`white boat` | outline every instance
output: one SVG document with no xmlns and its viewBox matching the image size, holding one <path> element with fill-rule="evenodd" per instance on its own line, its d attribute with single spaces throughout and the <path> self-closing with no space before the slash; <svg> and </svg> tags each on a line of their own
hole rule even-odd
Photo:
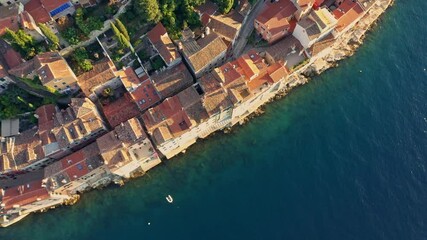
<svg viewBox="0 0 427 240">
<path fill-rule="evenodd" d="M 166 198 L 166 200 L 170 203 L 174 202 L 173 201 L 173 199 L 171 195 L 168 195 Z"/>
</svg>

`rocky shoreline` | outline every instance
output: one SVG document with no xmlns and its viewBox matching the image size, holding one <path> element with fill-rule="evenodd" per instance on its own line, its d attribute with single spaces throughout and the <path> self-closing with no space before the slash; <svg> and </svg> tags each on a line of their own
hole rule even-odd
<svg viewBox="0 0 427 240">
<path fill-rule="evenodd" d="M 381 15 L 394 3 L 394 0 L 379 0 L 361 19 L 355 26 L 336 39 L 331 47 L 332 49 L 328 55 L 304 66 L 292 73 L 289 77 L 294 79 L 289 87 L 283 89 L 271 99 L 250 115 L 239 124 L 241 125 L 247 122 L 252 118 L 256 117 L 264 113 L 263 107 L 270 102 L 275 101 L 284 97 L 295 88 L 303 85 L 309 82 L 314 77 L 319 75 L 330 68 L 337 67 L 341 61 L 355 54 L 359 47 L 362 45 L 367 33 L 374 27 L 379 20 Z M 229 128 L 224 130 L 225 133 L 229 133 L 233 129 Z"/>
<path fill-rule="evenodd" d="M 292 79 L 288 87 L 284 88 L 277 94 L 269 100 L 265 104 L 279 99 L 285 96 L 293 89 L 309 82 L 313 77 L 318 75 L 330 68 L 338 66 L 338 62 L 353 55 L 362 44 L 367 32 L 372 28 L 379 19 L 379 18 L 393 2 L 393 0 L 378 0 L 360 21 L 351 29 L 336 39 L 331 48 L 332 49 L 329 54 L 322 58 L 318 59 L 313 62 L 301 67 L 288 77 Z M 113 182 L 121 186 L 130 179 L 105 179 L 95 188 L 101 188 L 106 186 Z M 239 123 L 243 124 L 251 119 L 264 113 L 264 104 L 251 114 Z M 67 206 L 75 204 L 80 199 L 81 191 L 80 194 L 76 194 L 67 200 L 57 205 L 65 205 Z M 232 130 L 232 126 L 223 130 L 224 133 L 228 133 Z M 138 173 L 131 177 L 131 179 L 143 175 L 143 173 Z M 23 216 L 16 219 L 12 222 L 6 225 L 7 226 L 19 220 L 25 216 Z M 40 212 L 46 211 L 49 209 L 41 209 Z M 89 188 L 84 191 L 89 191 L 94 188 Z"/>
</svg>

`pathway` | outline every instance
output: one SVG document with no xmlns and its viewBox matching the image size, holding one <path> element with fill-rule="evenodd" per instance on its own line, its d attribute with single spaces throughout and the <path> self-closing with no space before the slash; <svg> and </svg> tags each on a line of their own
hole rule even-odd
<svg viewBox="0 0 427 240">
<path fill-rule="evenodd" d="M 233 49 L 233 56 L 235 57 L 240 56 L 245 48 L 247 42 L 250 35 L 254 29 L 254 28 L 253 24 L 256 17 L 263 8 L 265 4 L 263 0 L 258 0 L 253 7 L 247 18 L 245 22 L 242 26 L 236 41 L 235 46 Z"/>
<path fill-rule="evenodd" d="M 80 47 L 84 47 L 89 45 L 93 43 L 96 39 L 98 37 L 103 34 L 108 30 L 111 28 L 111 22 L 116 19 L 123 13 L 126 11 L 126 7 L 131 3 L 131 0 L 128 0 L 125 4 L 120 7 L 118 11 L 113 17 L 114 18 L 104 21 L 104 25 L 102 29 L 98 30 L 92 31 L 89 36 L 89 39 L 80 43 L 76 45 L 72 45 L 62 49 L 59 53 L 63 56 L 66 56 L 71 53 L 76 49 Z"/>
</svg>

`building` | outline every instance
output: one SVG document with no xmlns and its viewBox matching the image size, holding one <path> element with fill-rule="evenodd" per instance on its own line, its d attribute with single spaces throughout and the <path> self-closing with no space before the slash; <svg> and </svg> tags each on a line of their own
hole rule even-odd
<svg viewBox="0 0 427 240">
<path fill-rule="evenodd" d="M 247 1 L 242 1 L 239 6 L 239 10 L 241 10 L 244 15 L 242 15 L 238 10 L 232 10 L 226 14 L 221 14 L 218 10 L 218 6 L 210 1 L 208 1 L 195 9 L 199 15 L 202 23 L 208 33 L 212 31 L 218 34 L 223 40 L 229 48 L 229 50 L 233 48 L 236 39 L 239 33 L 242 24 L 248 11 L 250 10 L 250 3 Z"/>
<path fill-rule="evenodd" d="M 4 35 L 6 32 L 7 28 L 13 31 L 15 31 L 19 30 L 19 15 L 23 10 L 24 6 L 20 3 L 15 3 L 13 4 L 0 6 L 0 36 Z"/>
<path fill-rule="evenodd" d="M 206 72 L 210 71 L 217 66 L 223 63 L 225 59 L 226 53 L 228 48 L 220 36 L 216 33 L 207 29 L 198 40 L 191 38 L 180 41 L 179 45 L 179 49 L 182 53 L 187 64 L 187 65 L 195 78 L 199 78 Z"/>
<path fill-rule="evenodd" d="M 174 66 L 178 64 L 182 61 L 181 57 L 177 49 L 170 38 L 166 30 L 160 21 L 154 28 L 147 33 L 147 37 L 154 49 L 159 55 L 163 60 L 168 67 Z"/>
<path fill-rule="evenodd" d="M 111 173 L 100 156 L 99 153 L 100 153 L 96 143 L 93 143 L 71 154 L 48 166 L 44 170 L 44 177 L 43 181 L 48 191 L 55 194 L 70 195 L 80 193 L 89 189 L 109 182 Z"/>
<path fill-rule="evenodd" d="M 102 92 L 103 88 L 107 87 L 116 88 L 120 86 L 121 84 L 120 78 L 117 77 L 116 72 L 117 70 L 113 62 L 106 57 L 93 65 L 93 69 L 78 76 L 78 84 L 81 89 L 85 95 L 93 100 L 97 99 L 97 95 Z"/>
<path fill-rule="evenodd" d="M 285 87 L 288 71 L 284 66 L 283 62 L 277 62 L 269 64 L 266 60 L 253 50 L 251 51 L 232 62 L 229 62 L 216 69 L 212 72 L 215 79 L 217 79 L 226 90 L 233 105 L 233 109 L 231 123 L 233 125 L 239 122 L 248 116 L 270 99 L 281 89 Z"/>
<path fill-rule="evenodd" d="M 292 35 L 299 40 L 302 46 L 306 49 L 333 31 L 337 23 L 337 21 L 333 15 L 329 11 L 327 8 L 320 8 L 320 9 L 312 11 L 307 17 L 298 22 Z"/>
<path fill-rule="evenodd" d="M 114 128 L 114 130 L 97 139 L 97 145 L 100 150 L 100 154 L 104 162 L 108 167 L 112 174 L 116 175 L 122 178 L 128 178 L 136 174 L 144 173 L 155 166 L 161 163 L 157 153 L 151 143 L 143 129 L 142 125 L 137 118 L 132 118 L 127 121 L 122 123 Z"/>
<path fill-rule="evenodd" d="M 270 44 L 271 44 L 292 33 L 293 26 L 292 20 L 297 10 L 294 4 L 291 0 L 279 0 L 277 1 L 267 1 L 264 8 L 254 21 L 254 25 L 255 29 L 259 35 Z"/>
<path fill-rule="evenodd" d="M 75 8 L 73 4 L 68 0 L 31 0 L 25 4 L 24 8 L 34 19 L 36 23 L 46 23 L 57 19 L 63 16 L 70 15 L 74 14 Z"/>
<path fill-rule="evenodd" d="M 334 17 L 338 20 L 337 24 L 335 29 L 340 33 L 346 32 L 348 30 L 352 27 L 363 17 L 365 12 L 359 3 L 351 0 L 340 0 L 336 2 L 337 7 L 333 12 Z"/>
<path fill-rule="evenodd" d="M 175 66 L 156 73 L 150 76 L 155 89 L 159 95 L 161 99 L 166 99 L 164 98 L 170 97 L 185 89 L 193 84 L 193 78 L 191 74 L 188 70 L 184 63 L 181 63 Z"/>
<path fill-rule="evenodd" d="M 160 96 L 155 88 L 153 83 L 150 77 L 145 73 L 138 77 L 135 72 L 132 68 L 129 67 L 122 71 L 119 71 L 119 75 L 123 85 L 126 89 L 140 110 L 143 111 L 156 104 L 160 101 Z"/>
<path fill-rule="evenodd" d="M 16 222 L 29 215 L 30 213 L 39 211 L 61 204 L 66 200 L 71 198 L 67 195 L 55 194 L 49 193 L 44 184 L 41 180 L 35 180 L 25 184 L 5 189 L 0 189 L 0 226 L 6 227 Z"/>
<path fill-rule="evenodd" d="M 202 104 L 199 92 L 192 86 L 191 86 L 178 94 L 166 99 L 160 104 L 155 107 L 148 109 L 142 116 L 143 121 L 148 133 L 150 134 L 158 150 L 168 159 L 176 155 L 190 146 L 195 143 L 202 129 L 198 126 L 208 119 L 208 115 Z"/>
<path fill-rule="evenodd" d="M 310 12 L 314 6 L 320 6 L 320 4 L 324 1 L 322 0 L 291 0 L 295 6 L 296 6 L 297 10 L 295 14 L 295 18 L 299 21 L 303 18 L 307 16 Z"/>
<path fill-rule="evenodd" d="M 12 5 L 16 3 L 22 3 L 24 5 L 30 0 L 0 0 L 0 6 L 7 6 Z"/>
<path fill-rule="evenodd" d="M 94 104 L 88 99 L 72 98 L 69 107 L 62 110 L 53 105 L 45 105 L 37 109 L 35 115 L 38 119 L 38 128 L 34 128 L 23 132 L 13 137 L 3 138 L 0 143 L 2 151 L 2 155 L 6 155 L 10 166 L 17 170 L 26 170 L 30 171 L 37 170 L 57 160 L 89 143 L 95 139 L 100 135 L 106 132 L 106 127 L 101 117 Z"/>
<path fill-rule="evenodd" d="M 38 77 L 43 85 L 44 86 L 57 91 L 60 92 L 74 91 L 78 89 L 77 78 L 63 57 L 57 52 L 45 52 L 37 55 L 32 59 L 17 66 L 9 70 L 9 73 L 17 77 L 33 79 L 34 77 Z"/>
</svg>

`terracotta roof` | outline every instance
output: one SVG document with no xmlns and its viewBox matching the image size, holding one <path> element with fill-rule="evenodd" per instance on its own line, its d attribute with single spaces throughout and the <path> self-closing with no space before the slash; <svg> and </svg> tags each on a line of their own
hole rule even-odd
<svg viewBox="0 0 427 240">
<path fill-rule="evenodd" d="M 338 19 L 338 24 L 337 22 L 336 30 L 340 32 L 342 31 L 349 25 L 358 19 L 364 12 L 362 8 L 359 4 L 359 3 L 351 1 L 352 0 L 344 0 L 333 12 L 334 16 Z"/>
<path fill-rule="evenodd" d="M 54 124 L 54 119 L 56 111 L 56 109 L 55 105 L 51 104 L 47 105 L 44 105 L 35 110 L 36 115 L 37 113 L 38 119 L 38 125 L 39 131 L 45 131 L 49 130 L 49 131 L 53 128 Z"/>
<path fill-rule="evenodd" d="M 141 111 L 145 110 L 154 105 L 160 101 L 160 97 L 157 92 L 154 86 L 149 78 L 146 78 L 136 89 L 130 92 L 129 92 L 131 96 Z"/>
<path fill-rule="evenodd" d="M 213 62 L 216 58 L 222 54 L 227 50 L 227 46 L 224 42 L 219 35 L 213 32 L 207 36 L 196 41 L 192 40 L 183 42 L 183 51 L 189 61 L 189 63 L 192 67 L 195 73 L 197 73 L 204 68 Z"/>
<path fill-rule="evenodd" d="M 228 14 L 224 15 L 220 14 L 217 14 L 210 16 L 210 20 L 207 24 L 207 25 L 210 29 L 218 34 L 222 37 L 227 41 L 229 42 L 233 41 L 242 24 L 243 20 L 243 18 L 237 11 L 232 10 Z"/>
<path fill-rule="evenodd" d="M 84 73 L 78 77 L 78 84 L 86 96 L 89 96 L 92 92 L 94 88 L 107 82 L 116 77 L 115 71 L 116 71 L 114 64 L 107 58 L 106 58 L 98 62 L 93 65 L 93 69 L 88 72 Z"/>
<path fill-rule="evenodd" d="M 30 0 L 29 2 L 24 5 L 24 9 L 33 17 L 36 23 L 45 23 L 50 21 L 52 19 L 51 18 L 46 8 L 43 7 L 42 2 L 41 0 Z"/>
<path fill-rule="evenodd" d="M 273 45 L 267 47 L 266 52 L 276 61 L 285 61 L 286 58 L 288 54 L 295 50 L 297 52 L 301 52 L 299 51 L 303 50 L 303 46 L 301 44 L 298 39 L 297 39 L 292 35 L 289 36 L 281 40 Z"/>
<path fill-rule="evenodd" d="M 8 28 L 13 31 L 15 31 L 19 30 L 19 15 L 20 11 L 19 6 L 21 4 L 14 4 L 6 6 L 0 6 L 0 36 L 4 34 L 6 32 L 6 28 Z"/>
<path fill-rule="evenodd" d="M 321 33 L 321 30 L 316 23 L 316 22 L 309 18 L 304 18 L 306 19 L 303 19 L 296 24 L 300 25 L 305 31 L 305 32 L 310 40 L 317 38 Z"/>
<path fill-rule="evenodd" d="M 55 127 L 51 130 L 58 142 L 60 148 L 68 147 L 73 143 L 82 139 L 89 137 L 93 132 L 97 132 L 105 128 L 103 122 L 98 113 L 96 106 L 88 99 L 79 99 L 73 98 L 69 107 L 65 110 L 57 111 L 54 120 Z"/>
<path fill-rule="evenodd" d="M 32 59 L 17 66 L 9 70 L 9 73 L 15 76 L 20 77 L 26 77 L 31 74 L 36 73 L 40 78 L 42 84 L 46 84 L 56 79 L 60 79 L 68 77 L 75 77 L 74 73 L 68 65 L 64 58 L 61 57 L 58 52 L 45 52 L 37 55 Z"/>
<path fill-rule="evenodd" d="M 169 68 L 165 70 L 151 76 L 154 86 L 161 96 L 163 98 L 169 97 L 191 85 L 193 83 L 193 79 L 190 73 L 183 62 L 172 68 Z"/>
<path fill-rule="evenodd" d="M 1 203 L 5 205 L 5 210 L 11 209 L 15 205 L 24 206 L 35 202 L 39 200 L 43 200 L 49 198 L 49 194 L 46 188 L 42 187 L 42 180 L 37 180 L 21 185 L 5 189 L 4 196 Z"/>
<path fill-rule="evenodd" d="M 284 27 L 289 26 L 288 18 L 289 20 L 297 10 L 294 4 L 289 0 L 280 0 L 275 2 L 267 1 L 266 5 L 260 14 L 256 17 L 256 21 L 266 26 L 273 35 L 278 32 L 282 31 Z"/>
<path fill-rule="evenodd" d="M 111 170 L 113 170 L 131 160 L 128 151 L 128 147 L 147 139 L 147 137 L 140 123 L 136 118 L 132 118 L 127 121 L 120 124 L 114 130 L 98 139 L 97 143 L 101 151 L 101 155 L 105 162 Z"/>
<path fill-rule="evenodd" d="M 75 152 L 48 166 L 44 170 L 44 175 L 46 179 L 46 185 L 49 190 L 54 190 L 68 183 L 86 175 L 104 164 L 102 160 L 99 156 L 99 150 L 97 147 L 96 143 L 93 143 Z"/>
<path fill-rule="evenodd" d="M 197 7 L 195 7 L 196 12 L 197 12 L 201 15 L 208 14 L 206 15 L 211 15 L 215 14 L 218 10 L 219 8 L 216 4 L 211 1 L 206 1 L 205 3 Z"/>
<path fill-rule="evenodd" d="M 327 36 L 318 42 L 314 43 L 310 48 L 309 50 L 311 55 L 314 56 L 318 54 L 328 47 L 332 46 L 335 41 L 335 39 L 333 35 L 332 34 L 328 34 Z"/>
<path fill-rule="evenodd" d="M 7 49 L 3 55 L 7 64 L 9 68 L 13 68 L 19 65 L 23 62 L 22 58 L 19 53 L 10 47 L 10 48 Z"/>
<path fill-rule="evenodd" d="M 139 79 L 132 67 L 127 67 L 127 68 L 117 71 L 116 74 L 117 75 L 119 76 L 122 83 L 125 88 L 131 90 L 134 88 L 136 88 L 142 82 L 140 78 Z"/>
<path fill-rule="evenodd" d="M 27 11 L 23 11 L 19 16 L 20 18 L 20 22 L 21 24 L 24 29 L 35 30 L 38 28 L 33 18 Z"/>
<path fill-rule="evenodd" d="M 106 117 L 109 123 L 112 127 L 114 127 L 127 120 L 136 116 L 140 114 L 139 108 L 133 100 L 129 93 L 125 93 L 124 95 L 113 102 L 107 104 L 103 106 L 102 107 L 104 114 Z"/>
<path fill-rule="evenodd" d="M 311 5 L 312 5 L 317 1 L 315 0 L 296 0 L 296 3 L 301 7 L 305 7 Z"/>
<path fill-rule="evenodd" d="M 147 33 L 148 38 L 150 41 L 158 51 L 160 55 L 166 63 L 166 64 L 170 64 L 171 63 L 178 58 L 180 58 L 180 56 L 176 48 L 163 25 L 159 22 L 152 30 Z"/>
</svg>

